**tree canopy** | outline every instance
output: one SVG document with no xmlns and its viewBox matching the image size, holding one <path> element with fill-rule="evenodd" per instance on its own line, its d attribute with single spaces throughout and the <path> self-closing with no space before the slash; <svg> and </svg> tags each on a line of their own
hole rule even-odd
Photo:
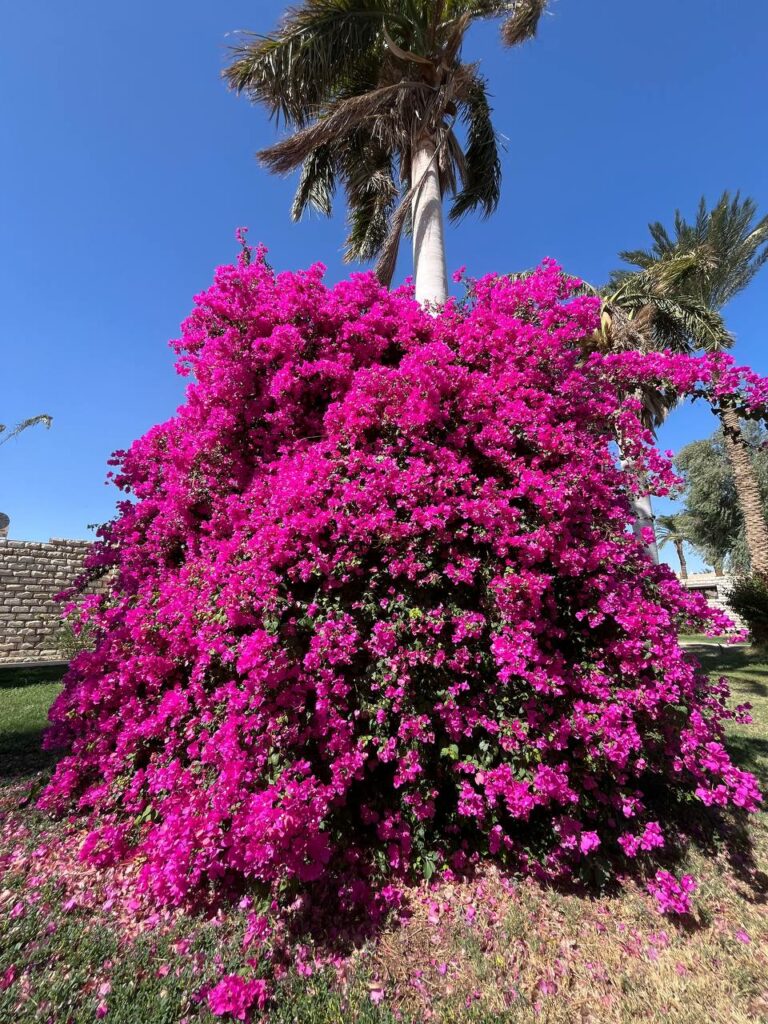
<svg viewBox="0 0 768 1024">
<path fill-rule="evenodd" d="M 267 108 L 271 116 L 291 129 L 290 135 L 259 153 L 260 160 L 273 172 L 286 173 L 302 168 L 291 214 L 295 221 L 309 208 L 329 216 L 336 188 L 343 188 L 350 218 L 345 256 L 348 261 L 377 261 L 377 274 L 386 284 L 392 280 L 401 235 L 411 216 L 410 202 L 419 183 L 412 179 L 413 155 L 423 137 L 434 141 L 442 195 L 453 195 L 448 217 L 456 221 L 472 210 L 490 216 L 499 202 L 501 178 L 499 147 L 486 82 L 475 63 L 464 61 L 462 48 L 467 30 L 474 22 L 499 18 L 502 44 L 515 47 L 534 36 L 547 0 L 306 0 L 289 11 L 275 32 L 267 36 L 248 35 L 234 50 L 234 59 L 224 73 L 229 86 Z"/>
<path fill-rule="evenodd" d="M 625 251 L 620 254 L 623 260 L 643 270 L 663 266 L 671 260 L 686 255 L 692 258 L 692 271 L 677 286 L 712 310 L 719 310 L 735 295 L 746 287 L 768 259 L 768 215 L 757 219 L 757 205 L 751 197 L 742 198 L 738 191 L 733 195 L 726 189 L 712 207 L 708 209 L 705 197 L 700 198 L 695 220 L 688 222 L 678 209 L 675 213 L 672 233 L 660 222 L 650 223 L 649 229 L 653 242 L 651 248 Z M 712 348 L 701 341 L 700 348 Z"/>
<path fill-rule="evenodd" d="M 722 429 L 718 429 L 708 438 L 692 442 L 681 449 L 674 464 L 685 480 L 685 525 L 688 539 L 713 564 L 728 563 L 731 568 L 744 570 L 749 568 L 749 558 L 746 545 L 743 516 L 737 498 L 733 472 L 725 447 Z M 750 450 L 752 465 L 758 481 L 763 501 L 764 513 L 768 513 L 768 452 L 762 447 L 768 440 L 768 431 L 757 422 L 745 422 L 741 428 Z"/>
</svg>

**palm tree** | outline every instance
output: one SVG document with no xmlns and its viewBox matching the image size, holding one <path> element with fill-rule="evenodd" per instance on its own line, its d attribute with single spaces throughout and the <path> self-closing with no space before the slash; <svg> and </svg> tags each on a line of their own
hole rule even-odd
<svg viewBox="0 0 768 1024">
<path fill-rule="evenodd" d="M 273 172 L 286 173 L 302 167 L 291 214 L 296 221 L 309 206 L 328 216 L 337 183 L 344 189 L 348 210 L 349 231 L 345 254 L 346 261 L 377 260 L 376 270 L 383 283 L 391 284 L 403 229 L 412 231 L 416 298 L 421 302 L 442 303 L 447 297 L 442 198 L 452 195 L 449 220 L 457 221 L 473 209 L 490 216 L 499 202 L 501 168 L 486 81 L 475 65 L 462 60 L 462 45 L 469 26 L 481 20 L 501 19 L 501 41 L 510 48 L 533 37 L 548 0 L 303 0 L 270 36 L 252 36 L 235 48 L 233 61 L 223 74 L 231 88 L 266 106 L 273 118 L 282 119 L 292 134 L 258 154 L 263 164 Z M 456 133 L 458 123 L 466 129 L 464 144 Z"/>
<path fill-rule="evenodd" d="M 626 261 L 646 272 L 676 257 L 699 253 L 704 256 L 675 290 L 676 297 L 688 296 L 717 312 L 748 285 L 768 258 L 768 215 L 757 220 L 757 206 L 751 198 L 741 199 L 738 191 L 733 197 L 726 190 L 710 211 L 704 199 L 700 200 L 695 221 L 689 224 L 676 210 L 673 234 L 669 233 L 659 221 L 648 226 L 654 243 L 650 249 L 624 252 L 620 256 Z M 752 567 L 758 573 L 768 576 L 768 524 L 763 514 L 759 485 L 752 466 L 749 446 L 742 432 L 739 411 L 735 402 L 722 401 L 713 409 L 721 420 L 725 447 L 732 466 L 737 494 L 745 525 L 746 541 Z M 691 334 L 695 347 L 714 352 L 726 344 L 706 334 Z"/>
<path fill-rule="evenodd" d="M 45 414 L 41 414 L 24 420 L 11 429 L 4 424 L 0 424 L 0 445 L 4 444 L 25 430 L 37 425 L 42 424 L 48 429 L 52 423 L 52 416 Z"/>
<path fill-rule="evenodd" d="M 688 534 L 685 514 L 680 513 L 668 515 L 659 515 L 656 520 L 656 530 L 659 550 L 663 548 L 667 543 L 672 543 L 676 551 L 680 565 L 680 577 L 684 580 L 688 578 L 687 565 L 684 550 L 684 544 L 691 541 Z"/>
<path fill-rule="evenodd" d="M 600 328 L 586 342 L 588 348 L 597 348 L 603 351 L 645 351 L 667 349 L 678 352 L 691 352 L 695 339 L 705 338 L 714 346 L 725 347 L 733 342 L 719 313 L 711 309 L 699 298 L 684 287 L 688 278 L 699 271 L 706 256 L 700 249 L 683 254 L 674 253 L 663 260 L 637 271 L 615 271 L 606 285 L 600 290 L 586 284 L 584 290 L 601 298 Z M 637 396 L 643 401 L 643 425 L 655 434 L 679 400 L 675 392 L 647 385 Z M 639 541 L 648 529 L 655 535 L 652 497 L 646 490 L 630 498 L 634 515 L 633 530 Z M 656 539 L 644 543 L 652 560 L 658 564 L 659 554 Z M 622 458 L 622 464 L 629 473 L 634 472 L 631 464 Z"/>
</svg>

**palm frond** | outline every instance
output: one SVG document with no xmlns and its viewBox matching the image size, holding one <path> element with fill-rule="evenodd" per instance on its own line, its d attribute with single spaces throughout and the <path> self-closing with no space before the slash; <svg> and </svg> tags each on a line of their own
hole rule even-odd
<svg viewBox="0 0 768 1024">
<path fill-rule="evenodd" d="M 317 148 L 305 158 L 299 182 L 291 210 L 291 218 L 298 222 L 308 205 L 326 216 L 330 216 L 332 211 L 332 200 L 335 187 L 336 170 L 333 149 L 329 144 Z"/>
<path fill-rule="evenodd" d="M 736 294 L 745 288 L 768 259 L 768 215 L 753 225 L 753 221 L 757 214 L 757 206 L 750 197 L 742 200 L 738 191 L 733 198 L 725 191 L 710 213 L 706 225 L 707 239 L 717 261 L 717 266 L 709 281 L 712 305 L 723 306 Z"/>
<path fill-rule="evenodd" d="M 703 196 L 699 202 L 694 220 L 689 223 L 679 210 L 675 212 L 672 234 L 659 222 L 650 224 L 649 229 L 653 242 L 652 249 L 627 251 L 620 254 L 625 261 L 644 270 L 662 269 L 671 262 L 690 257 L 694 263 L 685 278 L 673 282 L 674 290 L 687 292 L 712 309 L 717 311 L 748 285 L 768 259 L 768 216 L 757 220 L 757 206 L 751 198 L 725 191 L 710 210 Z"/>
<path fill-rule="evenodd" d="M 652 265 L 655 259 L 653 252 L 646 250 L 639 249 L 635 250 L 624 250 L 619 253 L 619 258 L 625 262 L 631 265 L 642 269 L 646 269 Z M 631 271 L 624 270 L 623 273 L 631 273 Z"/>
<path fill-rule="evenodd" d="M 548 0 L 296 0 L 277 29 L 269 36 L 243 36 L 224 75 L 231 88 L 266 106 L 273 118 L 284 120 L 292 133 L 257 154 L 270 171 L 283 174 L 302 168 L 291 213 L 296 220 L 310 207 L 328 215 L 335 187 L 342 187 L 347 200 L 349 229 L 344 258 L 369 260 L 378 253 L 377 273 L 389 282 L 395 269 L 397 247 L 412 215 L 411 162 L 413 147 L 421 137 L 435 145 L 438 175 L 443 196 L 454 196 L 449 216 L 454 221 L 473 209 L 488 217 L 499 202 L 501 167 L 486 85 L 474 66 L 461 61 L 461 49 L 468 27 L 478 19 L 501 18 L 504 42 L 513 46 L 534 36 Z M 466 129 L 464 141 L 454 129 L 458 118 Z M 356 169 L 350 162 L 356 152 Z"/>
<path fill-rule="evenodd" d="M 693 349 L 703 349 L 707 351 L 715 351 L 729 347 L 735 342 L 719 313 L 711 309 L 694 296 L 683 296 L 678 299 L 665 296 L 655 298 L 652 305 L 654 312 L 654 330 L 659 347 L 680 351 L 689 351 Z"/>
<path fill-rule="evenodd" d="M 263 103 L 275 118 L 283 117 L 287 124 L 305 125 L 315 110 L 330 97 L 351 62 L 382 43 L 380 35 L 385 17 L 390 23 L 404 20 L 396 11 L 396 5 L 382 0 L 304 0 L 301 6 L 291 9 L 276 32 L 271 36 L 248 35 L 233 50 L 234 61 L 222 72 L 232 90 L 247 93 L 252 100 Z"/>
<path fill-rule="evenodd" d="M 643 409 L 641 417 L 644 426 L 655 434 L 659 427 L 663 425 L 671 412 L 679 402 L 679 396 L 676 392 L 646 384 L 641 390 L 641 398 L 643 405 Z"/>
<path fill-rule="evenodd" d="M 666 255 L 650 261 L 649 265 L 637 271 L 620 270 L 613 272 L 602 294 L 607 304 L 622 309 L 637 322 L 639 311 L 652 311 L 646 335 L 648 345 L 658 348 L 668 348 L 678 351 L 689 351 L 695 348 L 703 348 L 709 351 L 730 347 L 734 341 L 719 313 L 709 307 L 699 294 L 698 281 L 713 269 L 713 260 L 708 246 L 699 243 L 695 248 Z"/>
<path fill-rule="evenodd" d="M 667 294 L 684 290 L 701 276 L 709 273 L 716 265 L 709 246 L 701 244 L 682 251 L 673 250 L 662 258 L 651 259 L 639 272 L 615 271 L 609 283 L 617 285 L 626 281 L 633 288 L 655 294 Z"/>
<path fill-rule="evenodd" d="M 467 129 L 467 143 L 462 169 L 463 188 L 456 196 L 449 212 L 449 218 L 453 221 L 458 221 L 468 212 L 479 208 L 486 217 L 493 213 L 500 199 L 501 176 L 501 164 L 499 156 L 497 135 L 492 120 L 485 79 L 478 75 L 474 75 L 462 98 L 460 116 Z"/>
<path fill-rule="evenodd" d="M 668 543 L 686 542 L 690 543 L 691 525 L 690 516 L 683 512 L 668 514 L 660 514 L 655 517 L 654 525 L 656 530 L 658 546 L 660 550 Z"/>
<path fill-rule="evenodd" d="M 0 445 L 4 444 L 24 431 L 37 425 L 43 425 L 48 430 L 52 423 L 52 417 L 47 414 L 40 414 L 21 421 L 9 430 L 6 425 L 0 423 L 0 433 L 5 435 L 0 440 Z"/>
<path fill-rule="evenodd" d="M 418 181 L 413 182 L 405 178 L 402 184 L 408 188 L 400 201 L 390 221 L 388 233 L 382 245 L 375 271 L 380 281 L 387 286 L 390 286 L 396 265 L 398 251 L 401 238 L 411 216 L 412 203 L 422 186 L 427 174 L 426 168 L 424 173 Z M 440 146 L 435 155 L 439 156 Z"/>
<path fill-rule="evenodd" d="M 411 188 L 401 200 L 389 223 L 389 230 L 380 248 L 375 268 L 375 272 L 382 284 L 389 288 L 394 275 L 400 243 L 405 226 L 411 213 L 411 202 L 416 190 Z"/>
<path fill-rule="evenodd" d="M 313 123 L 299 129 L 281 141 L 258 152 L 258 158 L 270 171 L 277 173 L 288 173 L 302 164 L 310 155 L 323 146 L 336 145 L 346 136 L 365 122 L 371 122 L 371 131 L 384 132 L 388 123 L 381 115 L 391 113 L 399 92 L 406 87 L 424 92 L 430 87 L 416 83 L 398 83 L 360 94 L 343 98 L 333 103 L 322 116 Z"/>
<path fill-rule="evenodd" d="M 358 261 L 367 262 L 376 258 L 389 233 L 390 217 L 398 199 L 399 191 L 395 181 L 393 162 L 387 148 L 376 146 L 367 132 L 360 132 L 349 139 L 339 158 L 349 210 L 349 229 L 344 256 L 345 262 Z"/>
</svg>

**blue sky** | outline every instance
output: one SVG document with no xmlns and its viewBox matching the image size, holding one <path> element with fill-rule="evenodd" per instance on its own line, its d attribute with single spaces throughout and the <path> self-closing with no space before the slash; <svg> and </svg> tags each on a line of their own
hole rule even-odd
<svg viewBox="0 0 768 1024">
<path fill-rule="evenodd" d="M 319 259 L 327 264 L 331 282 L 342 276 L 343 209 L 331 221 L 311 219 L 294 226 L 287 217 L 294 181 L 273 178 L 257 166 L 252 154 L 276 136 L 264 113 L 228 92 L 219 77 L 236 30 L 269 31 L 286 5 L 285 0 L 169 0 L 111 4 L 94 1 L 26 0 L 0 13 L 0 132 L 4 141 L 0 175 L 1 321 L 0 420 L 9 424 L 40 411 L 54 415 L 51 431 L 37 429 L 0 448 L 0 509 L 12 517 L 12 538 L 89 537 L 87 526 L 110 518 L 117 492 L 104 483 L 108 455 L 171 414 L 184 396 L 167 344 L 216 265 L 235 258 L 234 228 L 248 224 L 252 241 L 264 241 L 276 268 L 297 268 Z M 506 138 L 503 200 L 490 222 L 469 218 L 448 233 L 448 268 L 465 264 L 472 275 L 524 268 L 552 255 L 573 273 L 600 283 L 615 264 L 618 250 L 646 244 L 648 220 L 670 220 L 676 206 L 692 215 L 699 195 L 740 188 L 768 211 L 765 117 L 768 4 L 753 0 L 648 0 L 641 4 L 601 0 L 556 0 L 536 42 L 514 52 L 501 50 L 494 25 L 471 33 L 464 54 L 480 61 L 492 87 L 497 128 Z M 766 271 L 726 310 L 740 360 L 767 374 Z M 677 411 L 662 432 L 661 445 L 675 449 L 715 428 L 705 407 Z M 397 277 L 411 273 L 406 250 Z"/>
</svg>

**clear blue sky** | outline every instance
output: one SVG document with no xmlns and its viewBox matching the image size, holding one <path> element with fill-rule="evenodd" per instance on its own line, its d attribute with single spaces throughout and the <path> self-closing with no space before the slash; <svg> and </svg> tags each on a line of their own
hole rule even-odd
<svg viewBox="0 0 768 1024">
<path fill-rule="evenodd" d="M 332 221 L 313 219 L 294 226 L 287 215 L 294 182 L 271 177 L 258 167 L 252 154 L 276 136 L 263 111 L 228 93 L 219 76 L 237 29 L 270 30 L 286 5 L 285 0 L 135 0 L 130 4 L 28 0 L 4 5 L 0 18 L 0 225 L 2 338 L 0 372 L 0 420 L 9 424 L 40 411 L 54 415 L 52 430 L 37 429 L 0 448 L 0 509 L 12 517 L 12 538 L 88 537 L 87 524 L 109 519 L 117 492 L 103 484 L 108 455 L 172 413 L 184 395 L 167 344 L 216 265 L 235 258 L 235 227 L 248 224 L 252 241 L 264 240 L 276 268 L 297 268 L 321 258 L 332 281 L 344 275 L 342 210 Z M 740 188 L 768 211 L 766 131 L 768 7 L 763 0 L 557 0 L 536 41 L 513 53 L 499 48 L 494 25 L 476 30 L 467 41 L 466 57 L 481 60 L 494 97 L 496 125 L 506 138 L 503 200 L 490 222 L 469 218 L 448 234 L 448 268 L 466 264 L 471 275 L 524 268 L 552 255 L 571 271 L 599 284 L 615 264 L 618 250 L 646 244 L 648 220 L 670 220 L 676 206 L 691 214 L 699 196 Z M 768 374 L 767 270 L 726 310 L 740 360 Z M 677 411 L 662 433 L 662 445 L 673 449 L 714 429 L 711 414 L 705 408 Z M 397 273 L 411 273 L 407 251 Z"/>
</svg>

